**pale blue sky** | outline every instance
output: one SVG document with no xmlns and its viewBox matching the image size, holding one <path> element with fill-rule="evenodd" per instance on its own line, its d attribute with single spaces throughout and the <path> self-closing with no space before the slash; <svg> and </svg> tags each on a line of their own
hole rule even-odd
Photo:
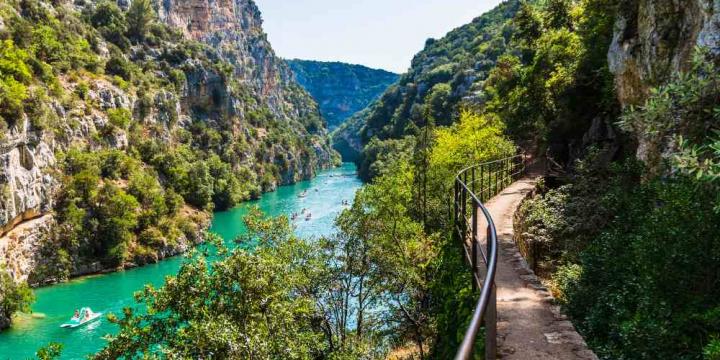
<svg viewBox="0 0 720 360">
<path fill-rule="evenodd" d="M 497 5 L 502 0 L 289 0 L 255 0 L 263 14 L 264 28 L 276 52 L 282 57 L 347 62 L 394 71 L 400 73 L 408 70 L 412 56 L 423 48 L 426 39 L 430 37 L 439 38 L 454 28 L 469 22 L 474 18 Z"/>
</svg>

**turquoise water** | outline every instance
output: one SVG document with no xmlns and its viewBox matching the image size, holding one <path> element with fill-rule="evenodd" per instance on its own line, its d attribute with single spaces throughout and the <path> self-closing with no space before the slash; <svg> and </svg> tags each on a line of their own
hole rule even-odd
<svg viewBox="0 0 720 360">
<path fill-rule="evenodd" d="M 34 316 L 22 315 L 17 317 L 11 329 L 0 333 L 0 359 L 25 359 L 34 357 L 37 348 L 51 342 L 58 342 L 64 344 L 62 359 L 81 359 L 103 347 L 105 341 L 102 336 L 117 331 L 116 326 L 104 319 L 83 327 L 70 330 L 58 327 L 72 317 L 73 310 L 87 305 L 97 312 L 121 314 L 123 307 L 136 307 L 132 294 L 148 283 L 158 286 L 162 284 L 165 276 L 175 274 L 183 261 L 183 257 L 176 257 L 156 264 L 117 273 L 80 278 L 66 283 L 34 290 L 37 299 L 32 307 Z M 242 232 L 242 218 L 249 206 L 257 206 L 270 215 L 292 214 L 306 207 L 312 214 L 312 220 L 308 221 L 302 218 L 295 221 L 297 234 L 306 237 L 326 235 L 332 233 L 334 220 L 343 208 L 342 200 L 352 200 L 356 190 L 361 186 L 352 164 L 346 164 L 341 167 L 323 172 L 315 179 L 280 188 L 274 192 L 266 194 L 258 201 L 248 203 L 230 211 L 215 213 L 210 230 L 230 241 Z M 306 197 L 298 197 L 304 192 L 308 193 Z"/>
</svg>

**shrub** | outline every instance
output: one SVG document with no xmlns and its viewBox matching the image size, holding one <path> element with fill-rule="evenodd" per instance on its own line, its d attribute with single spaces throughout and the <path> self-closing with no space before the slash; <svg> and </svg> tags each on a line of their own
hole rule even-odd
<svg viewBox="0 0 720 360">
<path fill-rule="evenodd" d="M 31 72 L 26 62 L 28 59 L 28 54 L 23 49 L 17 48 L 12 40 L 4 40 L 0 42 L 0 118 L 12 126 L 21 115 L 23 110 L 23 102 L 28 96 L 26 84 L 28 84 L 31 78 Z"/>
<path fill-rule="evenodd" d="M 121 129 L 127 129 L 130 124 L 132 120 L 132 115 L 129 110 L 121 108 L 111 109 L 107 111 L 109 123 Z"/>
<path fill-rule="evenodd" d="M 28 312 L 30 309 L 29 305 L 34 301 L 34 296 L 32 292 L 25 283 L 17 284 L 10 276 L 3 267 L 0 267 L 0 316 L 10 318 L 15 312 L 20 311 Z"/>
<path fill-rule="evenodd" d="M 107 62 L 105 66 L 105 72 L 109 75 L 113 75 L 117 76 L 126 81 L 132 81 L 132 71 L 130 63 L 121 55 L 114 54 Z"/>
</svg>

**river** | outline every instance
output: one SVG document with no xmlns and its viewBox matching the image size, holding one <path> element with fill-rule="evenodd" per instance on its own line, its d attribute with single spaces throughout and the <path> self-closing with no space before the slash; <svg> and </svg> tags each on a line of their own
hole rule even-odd
<svg viewBox="0 0 720 360">
<path fill-rule="evenodd" d="M 34 316 L 22 314 L 16 318 L 11 329 L 0 333 L 0 359 L 31 359 L 38 348 L 51 342 L 58 342 L 64 345 L 61 359 L 80 359 L 102 348 L 105 343 L 103 336 L 117 331 L 117 327 L 104 318 L 85 327 L 69 330 L 58 327 L 71 317 L 74 309 L 85 306 L 104 313 L 111 312 L 120 315 L 124 307 L 137 307 L 132 294 L 148 283 L 158 286 L 162 284 L 165 276 L 176 274 L 184 257 L 175 257 L 152 265 L 116 273 L 79 278 L 66 283 L 35 289 L 36 301 L 32 306 Z M 249 206 L 258 206 L 268 214 L 275 216 L 299 211 L 306 207 L 312 214 L 312 220 L 299 219 L 295 222 L 297 235 L 307 237 L 326 235 L 333 232 L 334 219 L 343 208 L 342 200 L 352 200 L 356 191 L 361 185 L 353 164 L 344 164 L 342 167 L 322 172 L 316 178 L 293 185 L 280 187 L 276 192 L 264 194 L 260 200 L 246 203 L 230 211 L 215 213 L 210 230 L 229 242 L 243 232 L 242 219 Z M 306 190 L 307 197 L 299 197 Z"/>
</svg>

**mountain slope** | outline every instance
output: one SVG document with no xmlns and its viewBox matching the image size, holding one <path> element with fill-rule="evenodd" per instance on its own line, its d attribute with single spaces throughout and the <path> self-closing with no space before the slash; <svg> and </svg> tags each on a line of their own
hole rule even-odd
<svg viewBox="0 0 720 360">
<path fill-rule="evenodd" d="M 380 140 L 399 139 L 412 134 L 410 124 L 422 125 L 427 114 L 439 125 L 447 125 L 456 121 L 459 115 L 458 110 L 461 105 L 472 106 L 483 102 L 482 85 L 499 56 L 503 54 L 512 32 L 508 22 L 515 14 L 519 6 L 519 0 L 510 0 L 502 3 L 492 10 L 475 19 L 470 23 L 453 30 L 440 40 L 429 39 L 424 49 L 414 57 L 409 71 L 401 76 L 399 82 L 388 89 L 379 100 L 370 105 L 364 114 L 356 117 L 334 133 L 333 140 L 335 144 L 343 144 L 343 153 L 349 157 L 360 154 L 360 173 L 366 180 L 376 174 L 371 168 L 375 160 L 367 149 L 362 149 L 374 136 Z"/>
<path fill-rule="evenodd" d="M 339 126 L 353 114 L 363 109 L 382 94 L 390 85 L 397 81 L 400 75 L 383 70 L 378 70 L 359 65 L 354 65 L 337 62 L 325 62 L 295 59 L 287 61 L 296 76 L 297 81 L 316 99 L 319 104 L 321 113 L 327 121 L 329 129 L 333 130 Z"/>
<path fill-rule="evenodd" d="M 10 0 L 0 4 L 0 207 L 0 261 L 15 280 L 38 283 L 59 281 L 74 275 L 145 264 L 184 251 L 200 240 L 211 209 L 225 209 L 281 185 L 312 177 L 318 169 L 331 166 L 336 159 L 316 103 L 295 81 L 287 64 L 274 53 L 264 34 L 259 10 L 252 0 L 153 0 L 78 2 L 35 0 Z"/>
</svg>

